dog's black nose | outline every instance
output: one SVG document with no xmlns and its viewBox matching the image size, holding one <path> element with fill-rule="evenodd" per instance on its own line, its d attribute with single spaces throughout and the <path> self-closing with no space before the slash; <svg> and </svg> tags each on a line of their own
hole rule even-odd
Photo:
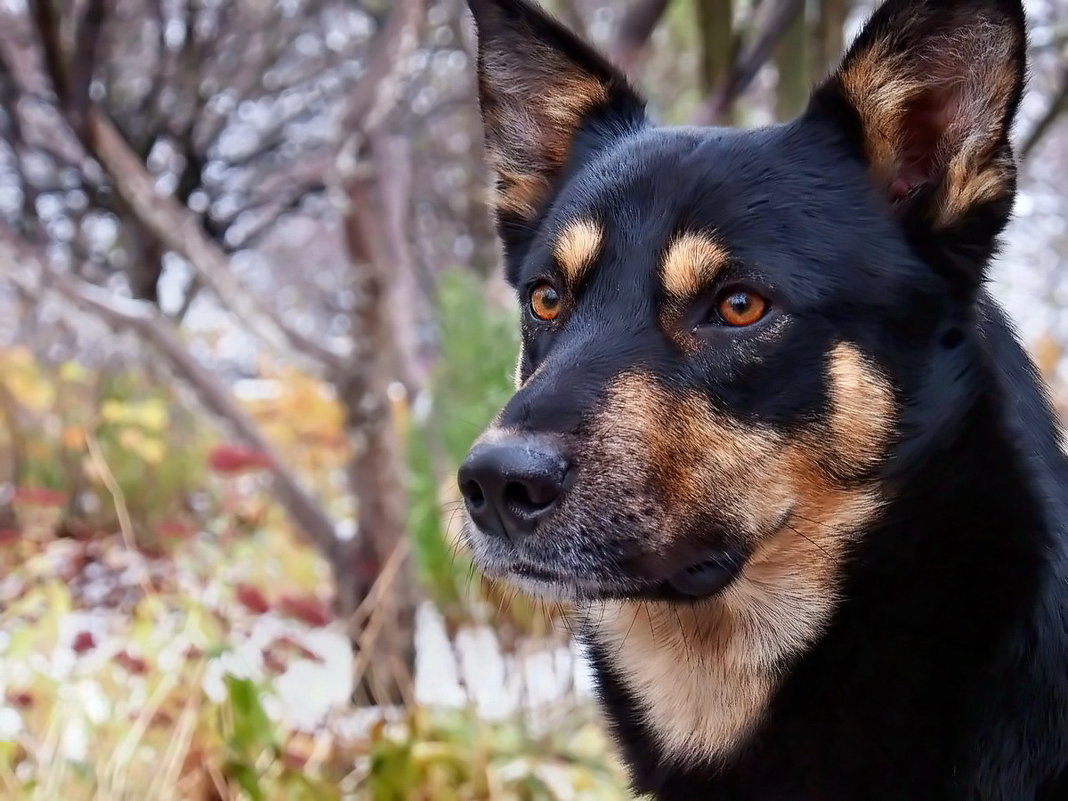
<svg viewBox="0 0 1068 801">
<path fill-rule="evenodd" d="M 471 451 L 461 467 L 458 476 L 459 487 L 473 521 L 487 534 L 507 537 L 515 543 L 532 532 L 539 521 L 552 512 L 562 498 L 571 465 L 563 450 L 546 437 L 516 434 L 478 445 Z"/>
</svg>

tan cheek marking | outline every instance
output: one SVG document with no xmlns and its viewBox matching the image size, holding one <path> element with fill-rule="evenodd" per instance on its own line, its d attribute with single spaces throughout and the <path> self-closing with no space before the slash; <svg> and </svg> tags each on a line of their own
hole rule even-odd
<svg viewBox="0 0 1068 801">
<path fill-rule="evenodd" d="M 828 376 L 832 408 L 830 420 L 831 443 L 838 458 L 830 468 L 841 477 L 850 477 L 873 467 L 882 459 L 894 425 L 895 402 L 891 387 L 852 345 L 841 342 L 832 350 Z M 827 442 L 820 446 L 826 450 Z"/>
<path fill-rule="evenodd" d="M 670 244 L 665 254 L 662 265 L 662 283 L 667 294 L 678 299 L 690 298 L 708 285 L 724 267 L 727 261 L 727 252 L 712 238 L 704 233 L 684 233 Z"/>
<path fill-rule="evenodd" d="M 576 220 L 567 224 L 554 244 L 553 250 L 556 260 L 568 283 L 573 287 L 579 284 L 585 274 L 592 266 L 601 250 L 604 238 L 604 230 L 602 226 L 590 220 Z"/>
<path fill-rule="evenodd" d="M 743 426 L 724 415 L 716 414 L 700 396 L 674 397 L 651 375 L 634 371 L 615 380 L 606 395 L 606 401 L 593 427 L 594 456 L 610 471 L 624 464 L 631 473 L 629 481 L 641 483 L 655 497 L 663 518 L 651 544 L 666 548 L 673 543 L 674 533 L 687 527 L 688 521 L 714 503 L 719 515 L 728 516 L 739 526 L 750 532 L 757 529 L 751 496 L 759 490 L 761 508 L 781 508 L 782 494 L 767 466 L 780 448 L 780 436 L 770 430 Z"/>
<path fill-rule="evenodd" d="M 726 758 L 757 728 L 780 682 L 786 662 L 806 650 L 823 632 L 836 609 L 841 560 L 858 532 L 875 518 L 885 501 L 876 485 L 842 488 L 821 463 L 827 446 L 827 430 L 812 430 L 790 440 L 716 416 L 698 396 L 673 400 L 651 377 L 638 374 L 618 380 L 610 397 L 624 406 L 638 430 L 646 431 L 647 473 L 662 478 L 668 519 L 660 549 L 671 545 L 672 507 L 678 503 L 707 515 L 711 500 L 759 531 L 790 510 L 788 525 L 759 542 L 740 578 L 720 597 L 697 606 L 620 602 L 588 609 L 589 623 L 665 751 L 681 764 Z M 891 390 L 852 345 L 837 345 L 831 363 L 833 437 L 852 464 L 868 466 L 880 457 L 892 431 L 894 410 Z"/>
</svg>

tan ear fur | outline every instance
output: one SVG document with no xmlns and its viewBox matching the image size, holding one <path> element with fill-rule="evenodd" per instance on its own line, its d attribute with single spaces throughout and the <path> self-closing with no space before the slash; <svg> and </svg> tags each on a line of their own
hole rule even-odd
<svg viewBox="0 0 1068 801">
<path fill-rule="evenodd" d="M 921 194 L 927 198 L 927 220 L 938 230 L 958 225 L 975 207 L 1011 194 L 1015 186 L 1015 168 L 1008 143 L 1008 134 L 1022 88 L 1025 44 L 1022 21 L 993 0 L 970 2 L 889 3 L 872 20 L 832 80 L 859 118 L 865 151 L 875 182 L 896 203 Z"/>
</svg>

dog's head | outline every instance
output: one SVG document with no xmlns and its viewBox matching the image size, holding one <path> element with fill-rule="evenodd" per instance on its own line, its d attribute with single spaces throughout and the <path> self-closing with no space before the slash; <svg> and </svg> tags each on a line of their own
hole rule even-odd
<svg viewBox="0 0 1068 801">
<path fill-rule="evenodd" d="M 475 558 L 485 571 L 533 593 L 570 598 L 702 599 L 713 596 L 743 573 L 755 581 L 804 580 L 816 592 L 839 554 L 874 519 L 891 489 L 892 466 L 953 423 L 954 387 L 965 381 L 958 354 L 976 345 L 975 306 L 986 268 L 1014 202 L 1015 172 L 1008 134 L 1021 94 L 1025 68 L 1024 16 L 1019 0 L 891 0 L 876 13 L 837 71 L 814 92 L 808 110 L 792 123 L 758 130 L 659 127 L 648 120 L 642 99 L 604 59 L 524 0 L 471 0 L 479 35 L 479 79 L 487 149 L 497 175 L 496 211 L 510 279 L 521 305 L 523 342 L 515 395 L 473 448 L 459 475 Z"/>
</svg>

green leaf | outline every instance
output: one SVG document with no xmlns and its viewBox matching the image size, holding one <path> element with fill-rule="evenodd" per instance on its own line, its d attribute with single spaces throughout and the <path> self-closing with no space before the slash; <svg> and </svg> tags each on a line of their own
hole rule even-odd
<svg viewBox="0 0 1068 801">
<path fill-rule="evenodd" d="M 253 801 L 265 801 L 265 795 L 260 786 L 258 775 L 252 768 L 242 762 L 231 761 L 224 766 L 224 772 L 231 778 L 235 780 L 238 784 Z"/>
<path fill-rule="evenodd" d="M 229 675 L 225 678 L 233 719 L 233 729 L 232 744 L 235 749 L 245 755 L 262 750 L 274 744 L 273 727 L 260 702 L 256 687 L 250 679 L 236 677 Z"/>
</svg>

